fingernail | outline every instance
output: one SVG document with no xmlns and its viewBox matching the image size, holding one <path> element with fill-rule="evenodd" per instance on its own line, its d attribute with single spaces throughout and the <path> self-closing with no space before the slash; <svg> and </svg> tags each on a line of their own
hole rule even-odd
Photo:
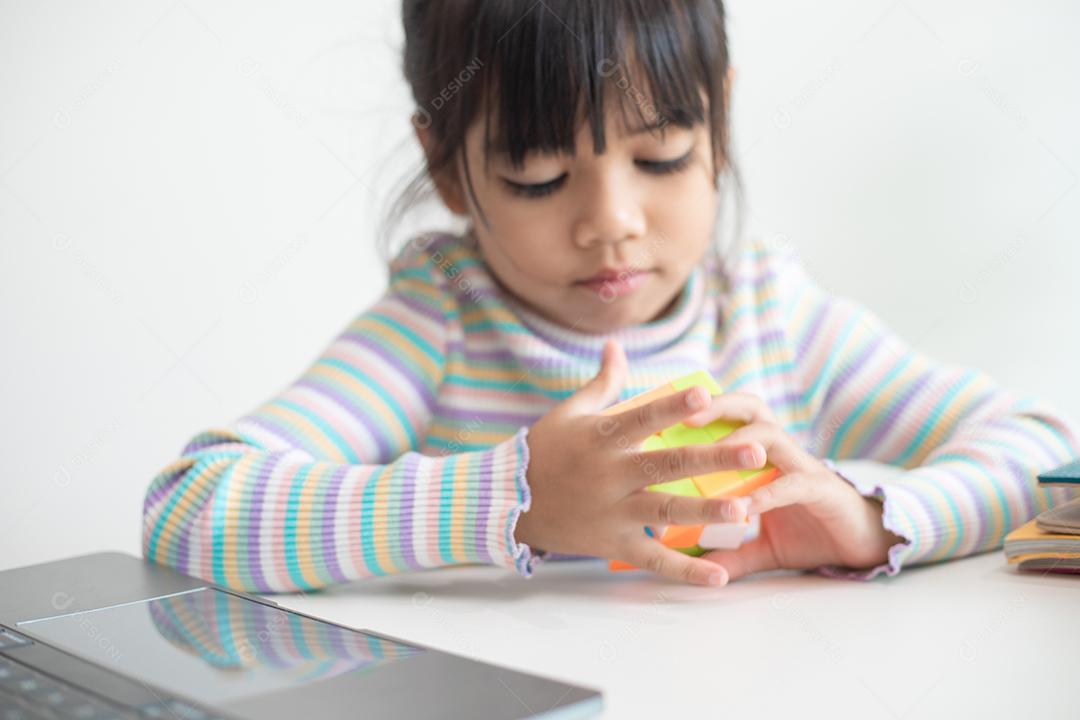
<svg viewBox="0 0 1080 720">
<path fill-rule="evenodd" d="M 750 448 L 744 448 L 739 451 L 739 461 L 742 466 L 749 468 L 756 467 L 758 464 L 755 451 Z"/>
<path fill-rule="evenodd" d="M 708 577 L 708 584 L 714 586 L 719 586 L 724 584 L 726 580 L 725 573 L 721 571 L 717 571 L 712 573 Z"/>
<path fill-rule="evenodd" d="M 718 506 L 714 517 L 722 521 L 733 522 L 741 519 L 740 512 L 741 508 L 737 500 L 727 500 Z"/>
<path fill-rule="evenodd" d="M 700 409 L 705 407 L 706 401 L 701 391 L 695 389 L 695 390 L 690 393 L 688 397 L 688 404 L 691 409 Z"/>
<path fill-rule="evenodd" d="M 734 498 L 733 505 L 735 509 L 733 518 L 736 522 L 744 519 L 748 516 L 748 512 L 750 501 L 747 497 Z"/>
</svg>

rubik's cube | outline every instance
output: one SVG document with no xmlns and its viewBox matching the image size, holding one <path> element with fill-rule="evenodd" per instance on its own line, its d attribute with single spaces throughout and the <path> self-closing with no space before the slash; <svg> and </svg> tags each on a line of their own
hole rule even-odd
<svg viewBox="0 0 1080 720">
<path fill-rule="evenodd" d="M 780 472 L 770 464 L 766 464 L 763 468 L 740 470 L 721 470 L 649 485 L 646 490 L 696 497 L 744 496 L 773 480 Z M 693 556 L 699 556 L 712 549 L 735 549 L 741 544 L 749 525 L 748 519 L 737 523 L 717 523 L 705 525 L 673 525 L 664 527 L 646 528 L 646 532 L 668 547 Z M 643 442 L 642 449 L 648 451 L 697 444 L 710 444 L 725 437 L 739 427 L 741 423 L 717 420 L 700 427 L 690 427 L 680 422 L 652 435 Z M 697 385 L 703 385 L 714 396 L 722 393 L 719 386 L 706 370 L 694 372 L 624 401 L 602 411 L 602 415 L 614 415 Z M 613 559 L 608 566 L 612 570 L 634 569 L 627 563 Z"/>
</svg>

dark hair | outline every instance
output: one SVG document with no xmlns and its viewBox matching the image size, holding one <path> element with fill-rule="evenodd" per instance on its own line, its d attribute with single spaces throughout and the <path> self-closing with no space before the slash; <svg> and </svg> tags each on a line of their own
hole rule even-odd
<svg viewBox="0 0 1080 720">
<path fill-rule="evenodd" d="M 457 157 L 464 152 L 465 134 L 482 111 L 485 123 L 485 157 L 493 150 L 505 152 L 512 163 L 519 165 L 530 150 L 574 152 L 576 131 L 588 121 L 596 153 L 605 150 L 605 103 L 616 93 L 625 124 L 636 114 L 642 125 L 687 127 L 706 121 L 711 131 L 712 156 L 731 169 L 727 102 L 728 53 L 723 0 L 403 0 L 402 17 L 405 35 L 404 73 L 417 107 L 415 121 L 430 129 L 434 145 L 425 167 L 396 199 L 389 217 L 397 220 L 430 189 L 429 179 L 454 170 Z M 466 189 L 475 204 L 471 176 L 466 165 Z"/>
</svg>

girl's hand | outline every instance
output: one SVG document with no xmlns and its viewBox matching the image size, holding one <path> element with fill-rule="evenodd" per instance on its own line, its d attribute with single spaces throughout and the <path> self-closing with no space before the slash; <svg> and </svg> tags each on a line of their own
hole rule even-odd
<svg viewBox="0 0 1080 720">
<path fill-rule="evenodd" d="M 519 516 L 514 538 L 544 551 L 619 559 L 669 578 L 700 584 L 725 584 L 729 576 L 722 566 L 669 549 L 645 534 L 644 526 L 742 521 L 746 516 L 746 500 L 734 498 L 696 498 L 646 491 L 647 485 L 726 468 L 746 468 L 754 465 L 740 463 L 739 450 L 757 443 L 757 439 L 652 451 L 641 450 L 641 444 L 647 437 L 708 407 L 710 395 L 704 387 L 695 387 L 614 416 L 597 414 L 617 399 L 627 372 L 625 355 L 616 341 L 605 344 L 601 370 L 592 380 L 537 421 L 527 435 L 530 458 L 526 474 L 532 497 L 530 509 Z"/>
<path fill-rule="evenodd" d="M 904 540 L 883 528 L 881 503 L 865 498 L 846 481 L 800 447 L 782 428 L 765 402 L 754 394 L 731 392 L 712 397 L 708 408 L 683 421 L 688 426 L 701 426 L 718 418 L 745 423 L 715 445 L 722 446 L 753 446 L 764 466 L 765 457 L 781 471 L 778 478 L 750 494 L 748 514 L 761 513 L 759 537 L 734 550 L 717 550 L 706 553 L 703 557 L 724 567 L 731 579 L 751 573 L 778 568 L 805 569 L 828 565 L 838 565 L 853 568 L 869 568 L 886 562 L 889 547 Z"/>
</svg>

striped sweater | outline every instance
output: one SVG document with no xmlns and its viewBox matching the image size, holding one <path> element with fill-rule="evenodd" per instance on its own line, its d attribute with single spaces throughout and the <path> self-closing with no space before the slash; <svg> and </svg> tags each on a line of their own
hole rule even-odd
<svg viewBox="0 0 1080 720">
<path fill-rule="evenodd" d="M 529 507 L 527 430 L 531 424 L 597 374 L 604 337 L 557 326 L 500 288 L 468 236 L 434 235 L 417 238 L 394 258 L 386 291 L 368 310 L 359 313 L 294 382 L 248 415 L 192 437 L 175 461 L 154 477 L 144 501 L 143 547 L 146 558 L 225 586 L 263 592 L 311 589 L 376 575 L 463 563 L 495 564 L 530 576 L 541 557 L 513 538 L 517 516 Z M 752 243 L 723 265 L 709 256 L 694 268 L 670 312 L 658 319 L 614 332 L 626 351 L 631 368 L 620 401 L 694 370 L 707 368 L 723 388 L 762 396 L 795 440 L 821 459 L 872 459 L 906 469 L 878 487 L 848 478 L 863 494 L 882 499 L 884 526 L 905 540 L 891 549 L 887 564 L 858 575 L 896 574 L 903 565 L 946 559 L 998 547 L 1009 530 L 1062 498 L 1061 491 L 1038 488 L 1034 475 L 1080 454 L 1078 435 L 1055 411 L 1034 399 L 1017 397 L 977 370 L 937 363 L 909 348 L 868 310 L 818 288 L 792 253 Z"/>
</svg>

